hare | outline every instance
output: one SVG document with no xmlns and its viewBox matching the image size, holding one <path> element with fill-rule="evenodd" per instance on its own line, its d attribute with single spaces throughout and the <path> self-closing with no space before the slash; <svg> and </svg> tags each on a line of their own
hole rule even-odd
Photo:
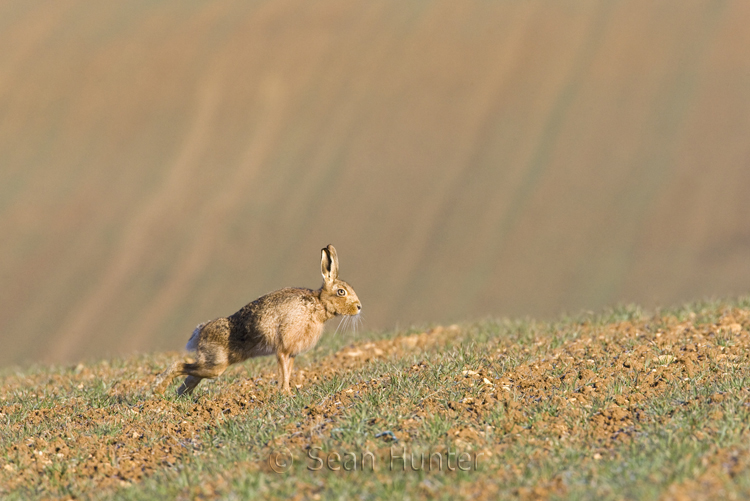
<svg viewBox="0 0 750 501">
<path fill-rule="evenodd" d="M 314 290 L 303 288 L 284 288 L 265 295 L 248 304 L 231 316 L 219 318 L 199 325 L 194 331 L 186 346 L 187 350 L 197 352 L 194 363 L 175 362 L 158 377 L 154 391 L 161 394 L 176 376 L 188 375 L 178 390 L 178 394 L 191 393 L 203 378 L 215 378 L 221 375 L 229 365 L 254 357 L 275 354 L 279 366 L 281 390 L 290 394 L 289 382 L 295 357 L 313 347 L 321 336 L 325 322 L 336 315 L 357 315 L 361 309 L 361 303 L 351 286 L 338 278 L 339 265 L 336 251 L 332 244 L 321 250 L 321 270 L 324 282 L 320 289 Z"/>
</svg>

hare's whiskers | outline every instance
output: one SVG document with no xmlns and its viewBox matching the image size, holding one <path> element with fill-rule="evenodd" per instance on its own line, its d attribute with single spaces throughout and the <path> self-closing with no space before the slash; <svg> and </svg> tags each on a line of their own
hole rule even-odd
<svg viewBox="0 0 750 501">
<path fill-rule="evenodd" d="M 343 315 L 337 326 L 333 334 L 333 337 L 335 337 L 339 331 L 339 330 L 347 317 Z"/>
</svg>

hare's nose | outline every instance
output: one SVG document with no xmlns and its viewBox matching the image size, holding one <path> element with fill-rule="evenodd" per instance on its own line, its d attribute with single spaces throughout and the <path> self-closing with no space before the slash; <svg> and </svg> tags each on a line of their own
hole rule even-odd
<svg viewBox="0 0 750 501">
<path fill-rule="evenodd" d="M 360 311 L 361 309 L 361 304 L 357 304 L 357 310 Z"/>
</svg>

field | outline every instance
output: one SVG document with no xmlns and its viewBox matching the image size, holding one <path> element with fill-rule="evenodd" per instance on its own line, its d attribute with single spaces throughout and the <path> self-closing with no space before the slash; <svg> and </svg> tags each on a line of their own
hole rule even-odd
<svg viewBox="0 0 750 501">
<path fill-rule="evenodd" d="M 748 227 L 750 172 L 750 3 L 744 0 L 522 1 L 403 2 L 271 0 L 138 0 L 127 2 L 30 0 L 0 3 L 0 349 L 0 366 L 35 362 L 76 364 L 81 360 L 177 349 L 198 322 L 232 313 L 256 297 L 285 286 L 317 287 L 319 249 L 332 242 L 340 252 L 343 276 L 360 293 L 369 329 L 453 322 L 490 316 L 554 319 L 563 311 L 597 310 L 622 302 L 650 308 L 705 297 L 745 295 L 750 278 L 750 231 Z"/>
<path fill-rule="evenodd" d="M 192 398 L 152 395 L 150 389 L 158 373 L 180 353 L 161 353 L 68 366 L 5 370 L 0 388 L 0 495 L 5 499 L 51 498 L 188 499 L 262 497 L 304 499 L 677 499 L 742 498 L 750 497 L 750 356 L 750 297 L 647 313 L 634 306 L 550 322 L 495 320 L 403 331 L 326 334 L 319 346 L 299 359 L 292 380 L 296 395 L 278 395 L 274 361 L 270 356 L 233 367 L 217 381 L 203 383 Z"/>
</svg>

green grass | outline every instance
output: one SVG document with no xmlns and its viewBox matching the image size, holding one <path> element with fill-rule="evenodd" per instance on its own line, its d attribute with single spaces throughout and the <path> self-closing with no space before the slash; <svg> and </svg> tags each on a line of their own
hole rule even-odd
<svg viewBox="0 0 750 501">
<path fill-rule="evenodd" d="M 296 370 L 307 374 L 294 397 L 277 394 L 273 360 L 267 357 L 234 367 L 218 380 L 199 387 L 194 398 L 150 395 L 149 386 L 157 372 L 173 357 L 149 354 L 129 360 L 104 361 L 75 368 L 34 367 L 23 373 L 5 373 L 0 401 L 0 491 L 5 500 L 72 496 L 95 499 L 234 498 L 386 499 L 525 498 L 574 499 L 656 499 L 675 493 L 746 496 L 750 494 L 750 383 L 748 356 L 750 317 L 747 298 L 730 303 L 704 303 L 649 315 L 634 306 L 552 322 L 487 320 L 421 335 L 422 329 L 362 334 L 354 346 L 349 336 L 324 337 L 319 347 L 299 359 Z M 294 458 L 287 471 L 274 472 L 268 462 L 278 454 Z M 374 346 L 382 352 L 366 361 L 351 354 Z"/>
</svg>

